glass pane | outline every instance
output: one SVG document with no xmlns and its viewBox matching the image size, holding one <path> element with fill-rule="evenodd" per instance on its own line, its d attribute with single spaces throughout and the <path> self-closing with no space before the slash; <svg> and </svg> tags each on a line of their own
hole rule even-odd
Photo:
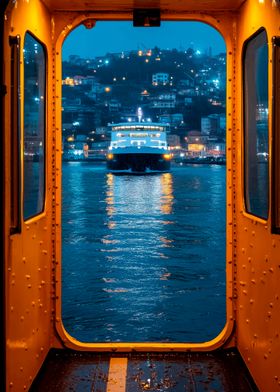
<svg viewBox="0 0 280 392">
<path fill-rule="evenodd" d="M 244 99 L 245 107 L 245 192 L 246 208 L 248 212 L 265 219 L 268 217 L 268 202 L 269 198 L 268 185 L 268 120 L 268 48 L 266 31 L 262 31 L 250 41 L 247 45 L 245 53 L 245 84 L 244 89 L 245 95 Z"/>
<path fill-rule="evenodd" d="M 43 47 L 37 40 L 27 33 L 25 37 L 24 50 L 24 218 L 25 220 L 43 211 L 44 204 L 45 164 L 45 153 L 44 148 L 45 140 L 45 73 L 46 69 L 45 60 L 45 55 Z"/>
<path fill-rule="evenodd" d="M 92 31 L 79 27 L 68 36 L 63 46 L 62 127 L 63 149 L 62 161 L 62 318 L 64 327 L 75 338 L 83 342 L 201 342 L 215 338 L 226 323 L 226 278 L 225 274 L 226 190 L 225 142 L 226 134 L 225 98 L 226 84 L 226 48 L 222 37 L 211 27 L 199 22 L 163 22 L 157 30 L 133 28 L 131 21 L 119 22 L 99 21 Z M 159 172 L 150 167 L 148 171 L 135 175 L 125 168 L 121 176 L 107 171 L 106 158 L 112 139 L 112 127 L 119 133 L 118 143 L 128 146 L 131 141 L 135 142 L 138 154 L 147 161 L 150 153 L 144 154 L 147 145 L 149 129 L 156 126 L 163 128 L 152 137 L 154 144 L 165 129 L 173 157 L 169 173 Z M 180 43 L 180 37 L 186 37 L 194 43 L 189 48 L 187 42 Z M 136 157 L 132 153 L 125 163 L 130 164 Z M 208 37 L 198 43 L 197 36 Z M 129 44 L 121 37 L 129 37 Z"/>
</svg>

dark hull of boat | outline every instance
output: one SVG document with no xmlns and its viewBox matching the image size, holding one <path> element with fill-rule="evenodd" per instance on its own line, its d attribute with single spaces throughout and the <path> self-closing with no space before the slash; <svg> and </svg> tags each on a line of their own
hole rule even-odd
<svg viewBox="0 0 280 392">
<path fill-rule="evenodd" d="M 162 154 L 149 154 L 139 153 L 137 154 L 115 154 L 112 160 L 107 160 L 107 167 L 110 172 L 115 173 L 147 174 L 154 172 L 168 172 L 170 169 L 170 160 L 165 159 Z"/>
</svg>

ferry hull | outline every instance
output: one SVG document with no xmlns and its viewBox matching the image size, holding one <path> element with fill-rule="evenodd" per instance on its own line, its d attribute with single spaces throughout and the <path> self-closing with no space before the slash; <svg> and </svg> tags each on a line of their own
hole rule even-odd
<svg viewBox="0 0 280 392">
<path fill-rule="evenodd" d="M 113 159 L 107 160 L 107 167 L 110 172 L 115 173 L 127 173 L 138 174 L 157 172 L 168 172 L 170 169 L 170 161 L 164 158 L 163 154 L 151 154 L 140 153 L 136 154 L 114 154 Z"/>
</svg>

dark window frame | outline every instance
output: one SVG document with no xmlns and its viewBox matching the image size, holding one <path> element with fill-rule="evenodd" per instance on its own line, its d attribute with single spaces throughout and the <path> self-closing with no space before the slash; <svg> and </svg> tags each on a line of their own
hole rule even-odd
<svg viewBox="0 0 280 392">
<path fill-rule="evenodd" d="M 21 147 L 22 143 L 21 138 L 21 122 L 20 118 L 21 110 L 20 67 L 20 48 L 21 44 L 20 35 L 15 36 L 10 36 L 9 41 L 11 52 L 11 85 L 10 89 L 11 97 L 10 104 L 11 102 L 11 137 L 10 141 L 11 173 L 10 200 L 10 221 L 11 219 L 10 228 L 10 235 L 22 232 L 21 231 L 21 216 L 22 212 L 21 201 Z"/>
<path fill-rule="evenodd" d="M 29 30 L 26 30 L 24 35 L 23 44 L 23 48 L 24 50 L 26 37 L 28 35 L 32 37 L 41 47 L 44 55 L 44 65 L 45 63 L 44 72 L 44 102 L 43 111 L 44 115 L 43 140 L 44 145 L 43 146 L 43 171 L 44 175 L 42 187 L 42 209 L 34 214 L 24 217 L 24 196 L 25 174 L 24 169 L 25 161 L 23 158 L 23 175 L 22 184 L 23 200 L 22 213 L 23 221 L 25 222 L 42 214 L 45 212 L 46 194 L 46 189 L 47 163 L 47 114 L 46 110 L 47 106 L 47 78 L 48 72 L 47 53 L 47 49 L 44 43 L 35 35 Z M 24 83 L 23 92 L 23 138 L 22 142 L 23 146 L 23 151 L 24 153 L 25 129 L 25 105 L 24 107 L 25 99 L 25 75 L 24 58 L 23 61 L 23 79 Z"/>
<path fill-rule="evenodd" d="M 268 154 L 267 173 L 267 195 L 266 216 L 262 216 L 252 211 L 249 205 L 248 200 L 250 197 L 250 189 L 247 185 L 247 180 L 248 176 L 246 172 L 248 167 L 248 142 L 248 137 L 249 133 L 247 127 L 247 119 L 249 112 L 247 105 L 247 100 L 248 94 L 246 80 L 246 56 L 248 47 L 260 34 L 265 33 L 266 37 L 266 42 L 268 46 L 268 37 L 266 29 L 263 27 L 258 30 L 245 41 L 243 46 L 242 53 L 242 94 L 243 100 L 242 104 L 243 112 L 243 146 L 242 150 L 243 160 L 243 199 L 246 213 L 253 217 L 267 221 L 269 217 L 270 207 L 270 189 L 269 185 L 270 181 L 269 164 L 271 158 Z M 270 143 L 269 136 L 269 121 L 267 121 L 267 134 L 268 152 L 269 150 Z M 269 52 L 267 55 L 267 77 L 269 73 Z M 269 80 L 267 86 L 267 94 L 269 87 Z M 256 138 L 258 136 L 256 131 Z"/>
<path fill-rule="evenodd" d="M 280 160 L 279 156 L 280 152 L 280 114 L 279 110 L 280 100 L 280 39 L 279 35 L 272 38 L 272 45 L 273 49 L 272 56 L 273 71 L 272 84 L 272 233 L 280 234 L 280 166 Z"/>
</svg>

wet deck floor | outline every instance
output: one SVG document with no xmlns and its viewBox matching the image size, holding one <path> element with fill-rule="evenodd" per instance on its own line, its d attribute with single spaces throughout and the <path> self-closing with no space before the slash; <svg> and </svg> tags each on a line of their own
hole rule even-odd
<svg viewBox="0 0 280 392">
<path fill-rule="evenodd" d="M 52 350 L 49 355 L 38 377 L 31 388 L 31 392 L 64 392 L 68 391 L 119 392 L 161 391 L 184 392 L 182 391 L 195 392 L 256 392 L 257 390 L 250 377 L 238 353 L 233 350 L 208 353 L 160 354 L 108 354 L 80 353 L 64 350 Z"/>
</svg>

